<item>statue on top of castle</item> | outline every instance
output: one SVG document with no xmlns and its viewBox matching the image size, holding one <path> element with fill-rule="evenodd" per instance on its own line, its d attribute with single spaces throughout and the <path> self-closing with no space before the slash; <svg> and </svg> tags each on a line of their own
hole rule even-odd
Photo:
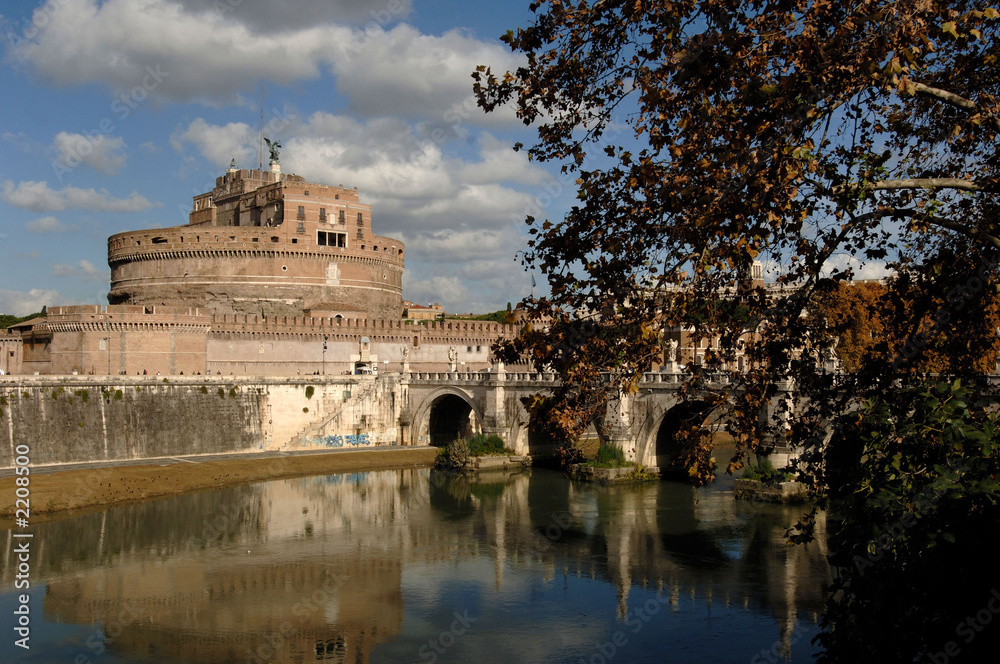
<svg viewBox="0 0 1000 664">
<path fill-rule="evenodd" d="M 264 136 L 264 140 L 268 147 L 270 154 L 270 163 L 275 164 L 279 163 L 279 150 L 282 146 L 278 140 L 272 141 L 265 137 Z"/>
</svg>

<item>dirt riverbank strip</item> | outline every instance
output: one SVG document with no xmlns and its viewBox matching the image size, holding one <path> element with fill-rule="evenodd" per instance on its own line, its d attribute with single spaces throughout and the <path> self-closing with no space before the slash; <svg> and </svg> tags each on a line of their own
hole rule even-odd
<svg viewBox="0 0 1000 664">
<path fill-rule="evenodd" d="M 126 503 L 202 490 L 282 478 L 350 472 L 426 467 L 433 465 L 437 450 L 432 448 L 407 449 L 401 448 L 392 450 L 339 452 L 325 454 L 294 455 L 259 458 L 239 457 L 199 462 L 186 461 L 165 465 L 110 466 L 30 475 L 30 522 L 60 516 L 65 511 Z M 14 526 L 16 477 L 0 477 L 0 529 Z"/>
</svg>

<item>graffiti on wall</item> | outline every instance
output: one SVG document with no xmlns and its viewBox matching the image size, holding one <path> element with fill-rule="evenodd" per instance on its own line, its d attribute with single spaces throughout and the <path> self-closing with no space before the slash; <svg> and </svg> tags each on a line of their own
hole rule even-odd
<svg viewBox="0 0 1000 664">
<path fill-rule="evenodd" d="M 352 447 L 371 446 L 374 444 L 370 439 L 368 434 L 359 434 L 355 435 L 331 435 L 308 437 L 302 437 L 301 442 L 302 446 L 311 446 L 337 448 L 348 446 Z"/>
</svg>

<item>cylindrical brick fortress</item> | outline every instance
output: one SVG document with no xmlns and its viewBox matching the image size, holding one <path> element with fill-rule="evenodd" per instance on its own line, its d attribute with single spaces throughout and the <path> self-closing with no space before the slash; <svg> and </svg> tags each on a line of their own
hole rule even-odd
<svg viewBox="0 0 1000 664">
<path fill-rule="evenodd" d="M 187 226 L 119 233 L 108 238 L 108 259 L 111 270 L 110 304 L 161 305 L 205 308 L 214 313 L 300 316 L 313 312 L 349 317 L 400 318 L 402 310 L 403 243 L 371 233 L 370 206 L 358 202 L 357 191 L 309 183 L 297 176 L 231 169 L 212 192 L 197 197 Z"/>
</svg>

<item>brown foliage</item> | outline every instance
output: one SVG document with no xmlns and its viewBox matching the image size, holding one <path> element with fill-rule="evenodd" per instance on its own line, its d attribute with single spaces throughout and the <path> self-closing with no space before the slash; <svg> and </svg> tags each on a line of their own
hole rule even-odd
<svg viewBox="0 0 1000 664">
<path fill-rule="evenodd" d="M 479 104 L 488 111 L 511 104 L 525 123 L 537 126 L 538 141 L 527 149 L 533 159 L 557 162 L 578 188 L 578 203 L 560 220 L 527 219 L 531 239 L 525 261 L 547 274 L 551 296 L 525 304 L 539 326 L 505 347 L 510 353 L 558 370 L 567 382 L 557 420 L 571 426 L 599 410 L 602 392 L 630 389 L 656 352 L 660 331 L 681 325 L 723 340 L 720 353 L 709 356 L 705 372 L 724 367 L 738 338 L 745 340 L 752 366 L 731 401 L 730 432 L 744 452 L 780 439 L 812 440 L 847 402 L 938 370 L 969 377 L 990 368 L 996 344 L 993 295 L 997 286 L 1000 71 L 996 38 L 1000 14 L 983 2 L 919 0 L 842 2 L 786 0 L 772 2 L 603 0 L 594 3 L 551 0 L 534 2 L 535 22 L 503 37 L 512 50 L 525 56 L 523 67 L 498 75 L 483 66 L 474 75 Z M 800 398 L 790 427 L 761 424 L 757 416 L 785 378 L 794 378 Z M 876 299 L 876 286 L 841 294 L 837 282 L 850 282 L 859 264 L 884 263 L 898 275 Z M 839 337 L 850 386 L 824 375 L 817 361 Z M 768 262 L 787 291 L 767 291 L 749 279 L 754 259 Z M 581 338 L 574 336 L 580 310 L 600 323 Z M 825 297 L 831 324 L 813 313 Z"/>
</svg>

